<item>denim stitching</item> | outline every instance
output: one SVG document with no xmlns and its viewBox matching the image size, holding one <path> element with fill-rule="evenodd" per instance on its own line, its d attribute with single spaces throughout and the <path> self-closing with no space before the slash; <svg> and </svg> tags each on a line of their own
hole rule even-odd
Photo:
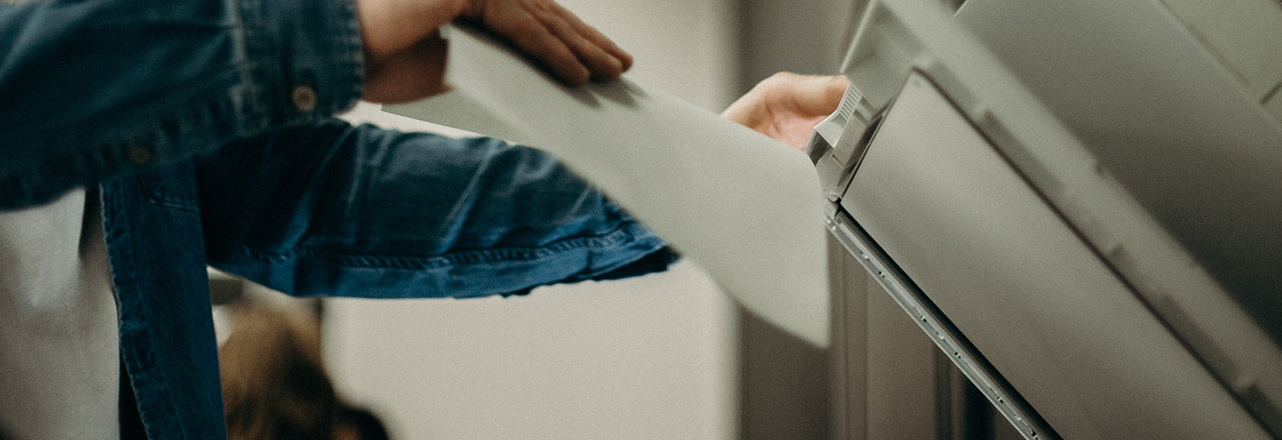
<svg viewBox="0 0 1282 440">
<path fill-rule="evenodd" d="M 157 185 L 154 180 L 157 176 L 153 173 L 140 173 L 138 177 L 142 192 L 150 203 L 160 206 L 192 212 L 199 212 L 197 197 L 181 196 L 165 189 L 161 185 Z"/>
<path fill-rule="evenodd" d="M 349 267 L 391 268 L 396 269 L 430 270 L 462 265 L 503 262 L 530 261 L 540 260 L 568 251 L 578 249 L 590 249 L 597 250 L 639 240 L 637 229 L 641 227 L 634 222 L 625 222 L 613 230 L 602 235 L 565 239 L 542 247 L 526 248 L 511 248 L 465 251 L 433 256 L 395 256 L 352 254 L 328 250 L 318 247 L 298 246 L 286 252 L 265 252 L 246 246 L 242 247 L 243 253 L 254 259 L 271 263 L 283 263 L 304 256 L 324 261 L 333 262 Z"/>
</svg>

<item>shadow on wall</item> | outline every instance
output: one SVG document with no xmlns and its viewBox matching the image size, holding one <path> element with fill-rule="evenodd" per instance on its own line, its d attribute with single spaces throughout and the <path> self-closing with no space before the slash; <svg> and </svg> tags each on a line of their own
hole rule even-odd
<svg viewBox="0 0 1282 440">
<path fill-rule="evenodd" d="M 319 324 L 313 311 L 291 309 L 248 297 L 225 306 L 228 315 L 222 326 L 229 327 L 227 338 L 218 349 L 229 440 L 275 440 L 298 439 L 358 440 L 388 440 L 388 434 L 380 419 L 368 410 L 347 404 L 337 395 L 321 361 Z"/>
</svg>

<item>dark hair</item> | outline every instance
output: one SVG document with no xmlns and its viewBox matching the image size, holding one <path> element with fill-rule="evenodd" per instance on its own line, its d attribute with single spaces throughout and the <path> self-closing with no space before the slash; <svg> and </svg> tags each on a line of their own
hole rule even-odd
<svg viewBox="0 0 1282 440">
<path fill-rule="evenodd" d="M 381 422 L 369 411 L 348 406 L 337 395 L 323 367 L 320 355 L 319 327 L 315 318 L 304 313 L 293 313 L 257 302 L 251 302 L 232 305 L 232 332 L 219 351 L 228 436 L 229 440 L 324 440 L 386 440 L 388 436 Z"/>
<path fill-rule="evenodd" d="M 389 440 L 388 434 L 380 419 L 368 410 L 362 408 L 346 407 L 341 410 L 338 418 L 335 423 L 333 440 Z"/>
</svg>

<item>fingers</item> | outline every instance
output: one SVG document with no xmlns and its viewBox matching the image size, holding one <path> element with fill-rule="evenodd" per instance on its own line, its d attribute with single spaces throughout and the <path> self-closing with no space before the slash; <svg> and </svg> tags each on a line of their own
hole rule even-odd
<svg viewBox="0 0 1282 440">
<path fill-rule="evenodd" d="M 573 52 L 579 62 L 590 71 L 592 80 L 605 81 L 616 79 L 624 70 L 622 62 L 610 54 L 603 48 L 582 35 L 568 22 L 557 16 L 545 16 L 541 19 L 549 30 Z"/>
<path fill-rule="evenodd" d="M 594 28 L 585 24 L 573 14 L 551 0 L 484 0 L 483 6 L 475 10 L 476 17 L 485 26 L 539 62 L 551 73 L 563 82 L 573 86 L 585 84 L 590 80 L 605 81 L 616 79 L 631 66 L 633 58 Z"/>
<path fill-rule="evenodd" d="M 808 139 L 815 126 L 837 109 L 849 82 L 842 76 L 807 76 L 788 73 L 778 73 L 764 80 L 722 112 L 722 117 L 739 123 L 779 141 L 797 150 L 804 151 Z"/>
<path fill-rule="evenodd" d="M 769 135 L 767 131 L 770 126 L 770 113 L 766 105 L 762 90 L 756 87 L 735 101 L 720 114 L 721 117 L 762 133 Z"/>
<path fill-rule="evenodd" d="M 585 84 L 590 80 L 592 73 L 579 59 L 566 43 L 551 30 L 541 22 L 532 19 L 528 19 L 515 23 L 510 29 L 493 29 L 501 33 L 507 30 L 512 31 L 507 36 L 510 42 L 538 61 L 554 75 L 567 84 L 574 86 Z"/>
<path fill-rule="evenodd" d="M 567 22 L 580 36 L 601 49 L 617 60 L 622 66 L 620 74 L 629 70 L 633 62 L 632 56 L 622 49 L 592 26 L 588 25 L 575 15 L 560 5 L 554 2 L 548 2 L 548 7 L 561 18 Z"/>
<path fill-rule="evenodd" d="M 366 54 L 367 76 L 377 77 L 375 69 L 384 71 L 383 76 L 404 74 L 406 65 L 413 63 L 442 66 L 444 61 L 432 61 L 420 45 L 421 40 L 440 39 L 434 35 L 440 25 L 458 17 L 474 19 L 529 55 L 564 83 L 575 86 L 584 84 L 591 80 L 604 81 L 614 80 L 631 67 L 632 57 L 595 29 L 552 0 L 356 0 Z M 430 81 L 403 78 L 410 85 L 399 89 L 419 88 L 431 89 Z M 385 87 L 376 83 L 372 90 L 377 93 Z M 408 90 L 414 94 L 424 90 Z"/>
<path fill-rule="evenodd" d="M 848 84 L 847 80 L 841 76 L 823 76 L 801 75 L 785 72 L 775 74 L 759 83 L 753 91 L 760 89 L 767 106 L 804 116 L 828 115 L 837 108 Z"/>
<path fill-rule="evenodd" d="M 803 76 L 795 84 L 796 92 L 793 96 L 794 104 L 800 113 L 808 115 L 825 116 L 835 111 L 840 104 L 842 98 L 849 84 L 848 80 L 842 76 Z"/>
</svg>

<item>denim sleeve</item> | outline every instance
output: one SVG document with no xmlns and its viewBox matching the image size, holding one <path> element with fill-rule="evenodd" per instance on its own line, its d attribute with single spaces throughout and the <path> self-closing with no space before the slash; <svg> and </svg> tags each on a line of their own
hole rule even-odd
<svg viewBox="0 0 1282 440">
<path fill-rule="evenodd" d="M 18 4 L 0 1 L 0 157 L 0 209 L 43 203 L 70 188 L 143 167 L 173 163 L 213 150 L 233 139 L 252 136 L 285 126 L 314 123 L 348 107 L 361 95 L 363 59 L 359 28 L 352 0 L 37 0 Z"/>
<path fill-rule="evenodd" d="M 293 128 L 235 143 L 197 162 L 197 183 L 209 264 L 289 294 L 373 297 L 463 297 L 524 293 L 537 286 L 562 282 L 625 277 L 666 269 L 677 257 L 662 240 L 545 153 L 491 139 L 453 139 L 427 134 L 400 133 L 367 126 L 353 127 L 342 121 L 330 121 L 309 127 Z"/>
</svg>

